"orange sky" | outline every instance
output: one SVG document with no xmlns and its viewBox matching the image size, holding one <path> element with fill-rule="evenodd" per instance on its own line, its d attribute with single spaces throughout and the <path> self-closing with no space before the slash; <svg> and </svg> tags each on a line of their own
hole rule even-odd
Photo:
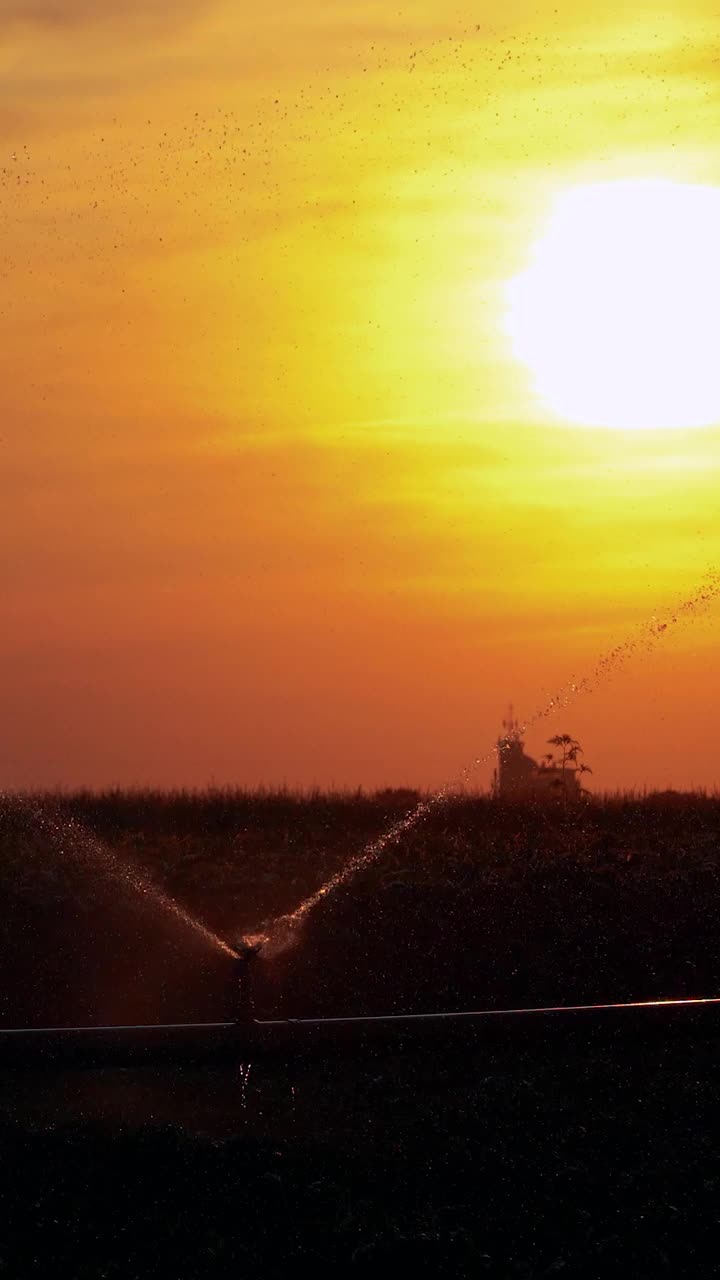
<svg viewBox="0 0 720 1280">
<path fill-rule="evenodd" d="M 693 593 L 707 565 L 720 562 L 717 484 L 719 428 L 634 433 L 563 424 L 539 403 L 501 328 L 504 283 L 522 268 L 551 198 L 573 184 L 630 176 L 719 184 L 717 55 L 720 21 L 708 0 L 604 8 L 591 0 L 491 3 L 273 0 L 254 8 L 231 0 L 0 0 L 0 194 L 2 221 L 0 494 L 5 574 L 0 632 L 0 786 L 67 784 L 437 785 L 491 746 L 509 698 L 523 718 L 651 616 Z M 686 627 L 528 739 L 537 754 L 550 733 L 568 730 L 583 740 L 596 787 L 714 785 L 717 611 Z"/>
</svg>

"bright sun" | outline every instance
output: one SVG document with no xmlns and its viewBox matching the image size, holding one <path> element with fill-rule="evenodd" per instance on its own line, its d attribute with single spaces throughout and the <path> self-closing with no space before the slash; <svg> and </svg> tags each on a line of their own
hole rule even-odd
<svg viewBox="0 0 720 1280">
<path fill-rule="evenodd" d="M 533 372 L 536 391 L 559 416 L 575 423 L 626 429 L 643 429 L 703 426 L 720 422 L 720 188 L 648 179 L 607 182 L 576 188 L 562 195 L 534 251 L 530 267 L 508 283 L 506 325 L 515 353 Z"/>
</svg>

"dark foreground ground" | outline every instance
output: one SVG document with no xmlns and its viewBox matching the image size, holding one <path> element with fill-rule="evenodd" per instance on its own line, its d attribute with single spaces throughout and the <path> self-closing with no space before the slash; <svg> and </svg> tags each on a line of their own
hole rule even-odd
<svg viewBox="0 0 720 1280">
<path fill-rule="evenodd" d="M 320 1275 L 711 1277 L 719 1274 L 720 1112 L 717 1018 L 695 1022 L 692 1032 L 660 1019 L 642 1029 L 633 1020 L 606 1030 L 533 1032 L 506 1040 L 490 1032 L 460 1042 L 443 1036 L 391 1045 L 376 1039 L 301 1056 L 290 1049 L 251 1060 L 84 1069 L 0 1063 L 0 1277 L 100 1278 L 286 1276 L 303 1266 Z M 673 796 L 597 803 L 574 811 L 511 810 L 470 798 L 453 801 L 312 914 L 294 946 L 257 964 L 256 1011 L 259 1016 L 389 1012 L 720 994 L 720 802 Z M 103 848 L 136 866 L 226 937 L 293 907 L 410 805 L 412 797 L 107 797 L 43 798 L 39 809 L 9 802 L 0 812 L 0 1013 L 3 1026 L 222 1017 L 233 1003 L 230 962 L 103 866 Z"/>
<path fill-rule="evenodd" d="M 563 1044 L 560 1040 L 501 1046 L 368 1047 L 362 1052 L 218 1066 L 3 1076 L 2 1171 L 0 1274 L 9 1277 L 181 1277 L 186 1280 L 242 1274 L 285 1277 L 306 1266 L 314 1275 L 498 1277 L 709 1277 L 718 1275 L 720 1183 L 716 1039 L 653 1036 L 648 1040 Z"/>
</svg>

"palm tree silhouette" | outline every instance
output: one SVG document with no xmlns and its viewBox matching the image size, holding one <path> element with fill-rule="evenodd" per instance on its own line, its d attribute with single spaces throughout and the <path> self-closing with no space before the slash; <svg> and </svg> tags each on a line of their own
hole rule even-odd
<svg viewBox="0 0 720 1280">
<path fill-rule="evenodd" d="M 557 784 L 563 788 L 563 793 L 567 795 L 566 773 L 569 765 L 572 765 L 572 773 L 592 773 L 590 767 L 584 763 L 578 763 L 578 756 L 583 753 L 583 749 L 578 741 L 573 738 L 568 734 L 559 734 L 548 740 L 548 744 L 558 748 L 562 754 L 557 765 L 561 770 L 561 778 L 557 780 Z M 550 764 L 554 763 L 553 755 L 549 754 L 543 758 Z"/>
</svg>

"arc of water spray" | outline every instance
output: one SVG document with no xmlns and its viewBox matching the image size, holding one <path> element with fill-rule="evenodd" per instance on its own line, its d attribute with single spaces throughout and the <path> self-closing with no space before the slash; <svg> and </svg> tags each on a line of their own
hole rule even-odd
<svg viewBox="0 0 720 1280">
<path fill-rule="evenodd" d="M 76 858 L 84 857 L 103 867 L 111 877 L 125 888 L 129 887 L 141 896 L 152 901 L 156 906 L 174 916 L 177 921 L 191 929 L 213 947 L 234 958 L 236 953 L 220 936 L 200 921 L 157 885 L 138 867 L 121 860 L 115 852 L 86 827 L 72 818 L 58 818 L 35 802 L 25 801 L 25 807 L 31 809 L 36 825 L 42 830 L 50 831 L 55 844 L 68 847 Z"/>
<path fill-rule="evenodd" d="M 416 826 L 428 813 L 441 806 L 457 789 L 468 781 L 479 767 L 493 759 L 497 750 L 494 746 L 484 754 L 477 757 L 456 776 L 428 798 L 422 800 L 408 813 L 394 823 L 382 834 L 349 859 L 343 867 L 291 912 L 281 915 L 250 939 L 263 944 L 265 956 L 271 957 L 291 945 L 296 930 L 323 899 L 376 861 L 383 851 Z M 698 615 L 720 595 L 720 573 L 712 568 L 707 570 L 696 593 L 684 600 L 663 618 L 654 615 L 640 627 L 635 635 L 617 645 L 599 658 L 591 673 L 576 681 L 569 681 L 539 709 L 522 724 L 521 732 L 570 705 L 578 698 L 594 691 L 599 684 L 610 678 L 641 650 L 647 652 L 663 639 L 670 628 Z"/>
</svg>

